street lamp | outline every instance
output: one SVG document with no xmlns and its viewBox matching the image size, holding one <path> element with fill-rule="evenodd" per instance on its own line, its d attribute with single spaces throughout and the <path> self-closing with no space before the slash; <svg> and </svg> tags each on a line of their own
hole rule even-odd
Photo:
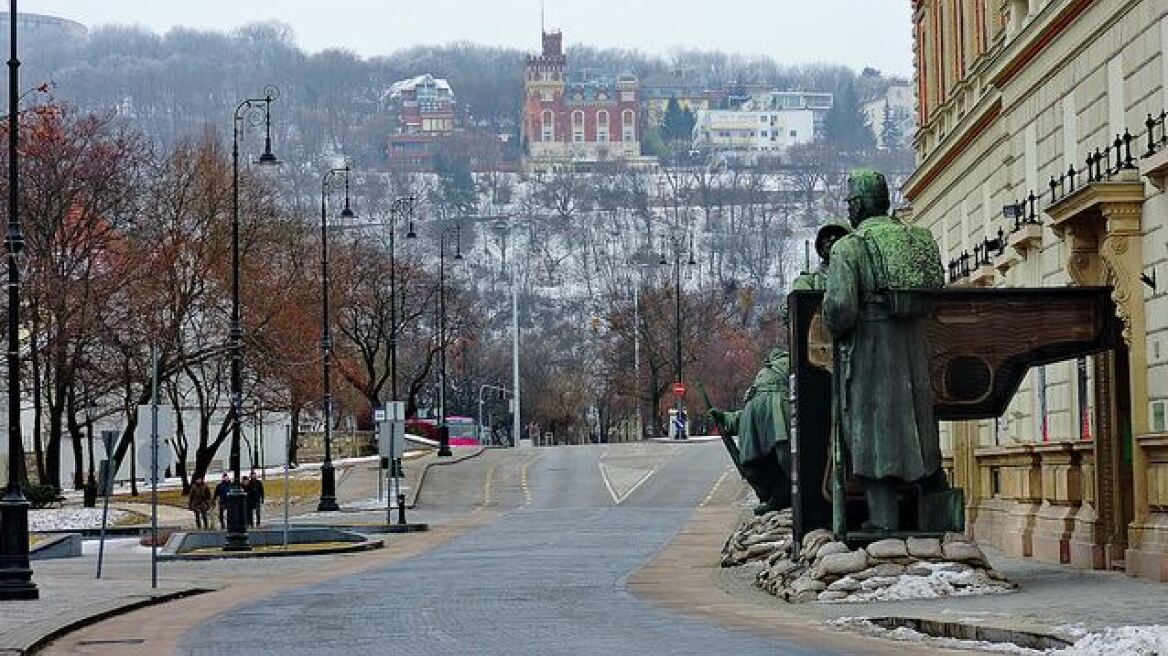
<svg viewBox="0 0 1168 656">
<path fill-rule="evenodd" d="M 17 53 L 17 0 L 10 0 L 9 20 L 10 24 L 8 147 L 8 226 L 6 238 L 8 256 L 7 361 L 8 375 L 8 481 L 0 506 L 0 600 L 34 600 L 39 598 L 39 589 L 33 581 L 29 555 L 28 510 L 29 505 L 22 488 L 23 443 L 21 434 L 19 329 L 20 287 L 19 255 L 24 243 L 18 212 L 18 191 L 19 69 L 20 63 Z"/>
<path fill-rule="evenodd" d="M 391 390 L 392 400 L 398 400 L 397 369 L 397 310 L 395 248 L 395 237 L 397 221 L 403 214 L 409 217 L 409 228 L 406 237 L 410 239 L 416 238 L 413 223 L 413 213 L 416 202 L 415 197 L 411 195 L 397 198 L 391 203 L 389 232 L 390 240 L 390 296 L 391 304 L 390 322 L 391 326 L 390 337 L 390 356 Z"/>
<path fill-rule="evenodd" d="M 682 326 L 681 303 L 681 258 L 683 254 L 688 254 L 687 266 L 693 266 L 697 264 L 694 254 L 693 236 L 691 232 L 689 236 L 689 250 L 684 249 L 681 243 L 675 239 L 671 240 L 674 257 L 674 288 L 675 304 L 674 341 L 674 366 L 675 376 L 676 414 L 675 419 L 677 423 L 676 439 L 685 439 L 684 426 L 680 420 L 683 408 L 683 394 L 677 391 L 683 383 L 682 375 L 683 371 L 681 339 Z M 658 264 L 663 266 L 668 264 L 664 243 Z"/>
<path fill-rule="evenodd" d="M 332 420 L 331 369 L 332 345 L 330 323 L 329 282 L 327 223 L 327 204 L 330 181 L 337 176 L 343 176 L 345 192 L 345 205 L 339 216 L 345 219 L 351 219 L 356 216 L 350 206 L 350 166 L 330 169 L 323 175 L 321 187 L 321 233 L 322 305 L 323 311 L 321 344 L 323 360 L 323 394 L 324 440 L 325 451 L 321 471 L 321 490 L 317 510 L 321 512 L 340 510 L 336 498 L 335 468 L 332 462 Z"/>
<path fill-rule="evenodd" d="M 278 96 L 278 90 L 272 86 L 265 88 L 265 97 L 245 99 L 237 105 L 233 114 L 232 181 L 232 308 L 229 331 L 231 358 L 231 444 L 230 463 L 233 470 L 232 484 L 227 496 L 227 529 L 223 550 L 228 551 L 246 551 L 252 549 L 248 540 L 246 494 L 241 487 L 240 456 L 242 399 L 242 328 L 240 302 L 239 194 L 239 143 L 241 139 L 246 115 L 253 111 L 262 111 L 265 128 L 265 149 L 256 162 L 260 166 L 274 166 L 280 162 L 271 151 L 271 136 L 270 105 Z"/>
<path fill-rule="evenodd" d="M 448 228 L 442 228 L 439 232 L 439 349 L 440 380 L 439 387 L 439 447 L 437 453 L 438 457 L 448 457 L 453 455 L 449 444 L 449 427 L 447 423 L 446 406 L 447 377 L 446 366 L 446 310 L 445 265 L 446 239 Z M 461 247 L 461 223 L 457 223 L 456 228 L 456 251 L 452 259 L 462 260 Z M 406 238 L 417 238 L 412 226 Z"/>
</svg>

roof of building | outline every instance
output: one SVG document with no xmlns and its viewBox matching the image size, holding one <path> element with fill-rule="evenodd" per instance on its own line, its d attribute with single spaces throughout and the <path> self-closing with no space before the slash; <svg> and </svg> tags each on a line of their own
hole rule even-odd
<svg viewBox="0 0 1168 656">
<path fill-rule="evenodd" d="M 393 98 L 400 96 L 403 92 L 415 90 L 420 86 L 425 87 L 429 86 L 440 92 L 452 94 L 452 89 L 447 80 L 443 78 L 435 78 L 431 74 L 428 73 L 395 82 L 391 85 L 387 93 L 388 97 Z"/>
</svg>

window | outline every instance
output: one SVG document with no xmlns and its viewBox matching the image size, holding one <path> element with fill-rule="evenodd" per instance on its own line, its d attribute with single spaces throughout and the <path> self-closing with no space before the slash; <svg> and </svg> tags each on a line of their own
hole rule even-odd
<svg viewBox="0 0 1168 656">
<path fill-rule="evenodd" d="M 627 109 L 622 112 L 622 140 L 628 142 L 636 141 L 635 111 Z"/>
<path fill-rule="evenodd" d="M 550 81 L 552 80 L 551 73 L 550 71 L 541 71 L 541 76 L 540 76 L 542 81 Z"/>
<path fill-rule="evenodd" d="M 767 120 L 766 116 L 764 116 L 760 115 L 759 117 L 760 123 L 765 123 L 768 121 Z"/>
<path fill-rule="evenodd" d="M 759 132 L 759 136 L 765 138 L 769 136 L 769 135 L 768 131 L 764 130 Z"/>
<path fill-rule="evenodd" d="M 797 130 L 791 130 L 788 135 L 792 138 L 797 138 L 798 135 Z"/>
<path fill-rule="evenodd" d="M 583 111 L 577 110 L 572 113 L 572 138 L 573 142 L 579 143 L 585 141 L 584 116 Z"/>
<path fill-rule="evenodd" d="M 540 90 L 540 98 L 541 102 L 550 102 L 554 101 L 554 93 L 550 90 Z"/>
<path fill-rule="evenodd" d="M 609 141 L 609 113 L 605 110 L 600 110 L 597 114 L 596 141 L 602 143 Z"/>
<path fill-rule="evenodd" d="M 555 124 L 554 113 L 550 110 L 543 110 L 541 118 L 541 140 L 545 142 L 550 142 L 555 140 Z"/>
</svg>

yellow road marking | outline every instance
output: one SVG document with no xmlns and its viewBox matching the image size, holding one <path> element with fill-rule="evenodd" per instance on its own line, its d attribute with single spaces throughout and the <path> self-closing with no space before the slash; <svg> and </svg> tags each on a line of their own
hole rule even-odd
<svg viewBox="0 0 1168 656">
<path fill-rule="evenodd" d="M 484 482 L 483 506 L 490 505 L 492 486 L 495 471 L 499 463 L 495 462 L 488 470 L 488 472 Z"/>
<path fill-rule="evenodd" d="M 530 505 L 532 502 L 532 495 L 529 483 L 528 472 L 528 467 L 535 459 L 534 455 L 521 466 L 521 486 L 525 499 L 525 505 Z"/>
<path fill-rule="evenodd" d="M 699 505 L 699 507 L 705 507 L 712 501 L 719 487 L 731 472 L 731 468 L 727 467 L 711 488 L 707 495 Z"/>
</svg>

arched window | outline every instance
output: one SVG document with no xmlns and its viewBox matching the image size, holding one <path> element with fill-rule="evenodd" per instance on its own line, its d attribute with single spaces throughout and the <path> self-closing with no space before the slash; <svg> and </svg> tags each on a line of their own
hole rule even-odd
<svg viewBox="0 0 1168 656">
<path fill-rule="evenodd" d="M 601 143 L 608 142 L 610 133 L 609 114 L 606 110 L 600 110 L 597 114 L 597 124 L 596 128 L 597 132 L 596 141 Z"/>
<path fill-rule="evenodd" d="M 636 120 L 635 113 L 632 109 L 627 109 L 622 112 L 622 140 L 628 142 L 636 141 Z"/>
<path fill-rule="evenodd" d="M 555 140 L 555 122 L 554 113 L 550 110 L 543 110 L 541 117 L 541 140 L 545 142 L 550 142 Z"/>
<path fill-rule="evenodd" d="M 584 142 L 585 138 L 584 115 L 583 111 L 577 110 L 571 114 L 572 126 L 572 140 L 577 143 Z"/>
</svg>

